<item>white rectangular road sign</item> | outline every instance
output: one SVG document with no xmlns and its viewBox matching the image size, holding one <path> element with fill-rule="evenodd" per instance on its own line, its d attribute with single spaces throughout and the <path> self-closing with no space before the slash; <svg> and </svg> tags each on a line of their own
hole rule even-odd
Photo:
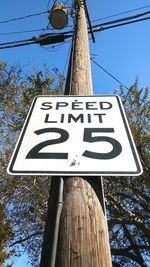
<svg viewBox="0 0 150 267">
<path fill-rule="evenodd" d="M 96 176 L 100 175 L 107 176 L 134 176 L 142 174 L 142 168 L 139 159 L 122 105 L 119 97 L 114 95 L 103 95 L 99 96 L 39 96 L 35 97 L 21 133 L 17 144 L 8 167 L 8 173 L 15 175 L 65 175 Z"/>
</svg>

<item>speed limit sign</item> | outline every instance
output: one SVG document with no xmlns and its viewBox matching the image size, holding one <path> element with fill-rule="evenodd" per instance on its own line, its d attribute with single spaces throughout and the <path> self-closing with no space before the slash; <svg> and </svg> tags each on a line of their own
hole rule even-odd
<svg viewBox="0 0 150 267">
<path fill-rule="evenodd" d="M 103 95 L 99 96 L 95 96 L 39 96 L 35 97 L 16 146 L 8 167 L 9 174 L 18 175 L 72 175 L 89 176 L 93 175 L 114 176 L 124 176 L 139 175 L 143 172 L 136 149 L 120 99 L 117 95 Z"/>
</svg>

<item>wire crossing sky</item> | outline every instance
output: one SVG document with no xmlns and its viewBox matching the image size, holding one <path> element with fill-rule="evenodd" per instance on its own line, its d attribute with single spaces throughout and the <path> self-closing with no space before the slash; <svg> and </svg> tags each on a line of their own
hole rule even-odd
<svg viewBox="0 0 150 267">
<path fill-rule="evenodd" d="M 90 18 L 93 28 L 95 38 L 97 43 L 92 42 L 90 33 L 89 36 L 92 72 L 94 94 L 113 94 L 116 89 L 119 93 L 120 84 L 124 86 L 127 91 L 137 78 L 139 80 L 139 88 L 148 86 L 150 89 L 150 55 L 149 51 L 150 45 L 150 36 L 149 32 L 150 26 L 149 11 L 150 13 L 150 0 L 133 0 L 100 0 L 87 0 L 87 4 Z M 67 68 L 71 46 L 71 38 L 67 38 L 64 42 L 45 46 L 41 46 L 34 41 L 43 34 L 56 35 L 62 32 L 65 34 L 72 34 L 73 28 L 73 20 L 71 17 L 71 12 L 72 0 L 66 1 L 60 1 L 66 3 L 68 10 L 69 22 L 66 28 L 61 31 L 54 30 L 49 23 L 48 18 L 48 12 L 56 1 L 52 0 L 44 0 L 32 1 L 26 0 L 18 1 L 2 0 L 0 12 L 0 48 L 6 45 L 14 46 L 18 44 L 18 47 L 12 47 L 9 49 L 0 49 L 0 60 L 9 64 L 7 65 L 17 64 L 21 65 L 25 73 L 31 72 L 32 67 L 36 66 L 40 71 L 45 63 L 51 69 L 55 67 L 67 75 Z M 25 255 L 17 260 L 13 267 L 29 267 L 32 265 L 27 265 L 27 256 Z M 25 45 L 22 41 L 30 43 L 34 43 L 31 45 Z M 124 24 L 129 22 L 130 24 L 118 26 L 118 24 Z M 139 21 L 133 23 L 134 19 Z"/>
<path fill-rule="evenodd" d="M 117 81 L 117 79 L 128 88 L 133 84 L 136 78 L 138 78 L 140 87 L 150 86 L 149 75 L 150 63 L 148 49 L 150 40 L 148 32 L 150 21 L 150 1 L 145 0 L 140 3 L 136 0 L 131 5 L 131 0 L 124 1 L 120 4 L 119 0 L 115 1 L 115 5 L 113 0 L 100 2 L 95 0 L 91 2 L 88 0 L 87 4 L 94 34 L 96 41 L 95 45 L 90 41 L 90 48 L 91 54 L 95 54 L 94 60 L 104 68 L 106 72 L 97 68 L 92 63 L 93 81 L 94 93 L 98 94 L 103 93 L 112 93 L 121 86 Z M 5 61 L 9 64 L 19 63 L 21 65 L 25 65 L 27 70 L 32 65 L 36 65 L 40 68 L 45 63 L 51 68 L 55 66 L 66 75 L 69 54 L 71 43 L 71 37 L 60 44 L 53 44 L 46 46 L 40 46 L 37 41 L 41 34 L 56 35 L 62 32 L 71 34 L 73 31 L 73 21 L 71 17 L 71 11 L 72 1 L 64 1 L 68 9 L 69 22 L 66 28 L 61 31 L 54 30 L 49 23 L 48 18 L 49 11 L 56 1 L 38 1 L 35 6 L 30 0 L 22 1 L 22 5 L 19 5 L 17 0 L 12 3 L 7 0 L 2 5 L 0 24 L 0 31 L 1 39 L 0 44 L 1 56 L 1 60 Z M 89 34 L 89 40 L 92 37 Z M 12 49 L 8 51 L 7 47 Z M 116 81 L 111 76 L 115 77 Z"/>
<path fill-rule="evenodd" d="M 115 20 L 111 21 L 108 21 L 104 23 L 93 25 L 91 23 L 91 29 L 93 33 L 95 32 L 99 32 L 110 29 L 127 25 L 134 23 L 141 22 L 145 20 L 149 20 L 150 18 L 150 16 L 145 16 L 150 14 L 150 11 L 146 11 L 148 12 L 141 13 L 136 15 Z M 56 32 L 52 32 L 54 33 L 46 33 L 45 35 L 29 38 L 31 39 L 20 40 L 9 42 L 4 43 L 0 43 L 0 49 L 4 49 L 11 48 L 33 44 L 40 43 L 40 40 L 47 39 L 51 36 L 55 37 L 60 36 L 60 34 Z M 61 36 L 63 33 L 64 39 L 67 38 L 74 36 L 73 35 L 73 30 L 71 31 L 65 32 L 61 32 Z M 23 17 L 16 19 L 11 19 L 5 22 L 9 22 L 19 20 L 23 18 L 27 18 L 33 16 L 31 15 Z M 50 42 L 49 40 L 49 44 L 56 43 L 54 42 Z M 43 12 L 39 14 L 42 14 L 46 12 Z M 71 34 L 69 35 L 67 37 L 67 34 Z M 95 36 L 94 38 L 94 43 L 95 41 Z M 136 19 L 139 18 L 140 16 L 140 19 Z M 108 27 L 102 27 L 105 26 L 106 26 Z M 2 22 L 3 24 L 4 22 L 4 21 Z M 12 32 L 8 33 L 11 34 L 11 33 Z M 111 25 L 109 26 L 106 25 Z M 47 30 L 49 29 L 44 29 Z M 90 28 L 89 31 L 90 33 Z M 19 44 L 20 42 L 20 46 Z"/>
</svg>

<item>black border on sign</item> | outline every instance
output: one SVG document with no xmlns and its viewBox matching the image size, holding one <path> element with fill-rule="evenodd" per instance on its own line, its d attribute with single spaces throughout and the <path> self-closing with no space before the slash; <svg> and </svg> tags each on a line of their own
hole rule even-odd
<svg viewBox="0 0 150 267">
<path fill-rule="evenodd" d="M 137 170 L 138 171 L 130 172 L 126 171 L 122 172 L 122 171 L 117 172 L 117 171 L 113 172 L 109 171 L 80 171 L 81 172 L 73 171 L 23 171 L 18 170 L 20 171 L 13 170 L 16 158 L 26 131 L 29 122 L 35 105 L 38 97 L 51 97 L 51 96 L 46 95 L 46 96 L 42 95 L 40 96 L 36 96 L 33 101 L 30 109 L 23 127 L 17 144 L 13 155 L 11 159 L 7 170 L 9 174 L 18 175 L 48 175 L 63 175 L 68 176 L 73 175 L 92 176 L 90 175 L 97 176 L 102 176 L 100 175 L 107 176 L 134 176 L 141 175 L 142 173 L 142 168 L 139 161 L 138 155 L 135 148 L 133 138 L 132 140 L 132 135 L 130 132 L 129 128 L 123 109 L 122 105 L 120 101 L 120 97 L 116 95 L 97 95 L 87 96 L 90 97 L 116 97 L 124 125 L 126 131 L 133 155 Z M 75 97 L 88 97 L 86 96 L 78 96 L 74 95 L 64 96 L 53 96 L 52 94 L 52 97 L 64 97 L 70 97 L 68 98 Z"/>
</svg>

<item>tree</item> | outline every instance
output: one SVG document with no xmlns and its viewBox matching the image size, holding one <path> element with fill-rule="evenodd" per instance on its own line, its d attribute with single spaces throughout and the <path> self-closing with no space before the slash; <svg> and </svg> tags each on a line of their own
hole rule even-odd
<svg viewBox="0 0 150 267">
<path fill-rule="evenodd" d="M 150 104 L 148 100 L 148 88 L 139 90 L 137 80 L 136 82 L 125 95 L 122 87 L 120 95 L 124 104 L 124 105 L 130 126 L 143 167 L 143 174 L 139 177 L 114 177 L 105 179 L 105 191 L 108 210 L 108 221 L 110 237 L 114 266 L 148 266 L 146 262 L 147 262 L 149 254 L 150 242 L 149 215 L 150 209 L 148 204 L 150 200 L 149 195 L 150 158 L 149 156 L 150 148 L 149 125 L 150 127 L 149 117 Z"/>
<path fill-rule="evenodd" d="M 64 79 L 56 68 L 51 74 L 45 66 L 41 72 L 34 67 L 34 71 L 25 77 L 22 70 L 17 66 L 8 67 L 5 63 L 0 63 L 0 98 L 3 105 L 0 111 L 0 119 L 1 123 L 0 130 L 0 141 L 1 145 L 0 152 L 0 159 L 1 165 L 0 174 L 1 187 L 0 196 L 1 204 L 4 205 L 4 216 L 9 220 L 13 234 L 10 236 L 11 248 L 15 248 L 17 255 L 20 255 L 20 249 L 26 251 L 30 255 L 33 266 L 38 266 L 38 260 L 40 256 L 41 247 L 44 228 L 47 204 L 50 186 L 50 177 L 9 176 L 6 172 L 6 168 L 10 157 L 32 100 L 35 95 L 48 94 L 62 94 Z M 148 134 L 149 128 L 149 115 L 148 88 L 139 90 L 137 80 L 126 94 L 121 87 L 120 95 L 124 104 L 129 123 L 136 143 L 144 170 L 143 174 L 139 177 L 106 177 L 104 180 L 107 211 L 107 216 L 112 253 L 113 265 L 123 267 L 149 266 L 146 264 L 150 245 L 148 224 L 149 216 L 149 196 L 148 192 L 149 180 L 149 159 L 149 138 Z"/>
<path fill-rule="evenodd" d="M 0 201 L 8 208 L 6 213 L 13 227 L 13 231 L 14 235 L 11 239 L 12 243 L 11 246 L 16 247 L 17 255 L 20 255 L 20 248 L 19 244 L 22 244 L 22 251 L 25 250 L 31 252 L 34 260 L 34 254 L 39 256 L 39 252 L 41 248 L 41 244 L 44 225 L 47 201 L 49 191 L 50 181 L 49 177 L 19 177 L 17 176 L 13 177 L 7 174 L 6 171 L 9 159 L 21 129 L 29 108 L 34 96 L 39 95 L 62 94 L 63 90 L 64 78 L 62 74 L 55 68 L 50 74 L 45 64 L 42 71 L 38 71 L 35 67 L 30 75 L 23 75 L 23 70 L 18 66 L 9 67 L 4 63 L 0 63 L 0 99 L 3 104 L 0 111 L 0 129 L 1 135 L 0 139 L 1 145 L 0 149 L 1 167 L 1 182 Z M 33 244 L 37 244 L 33 249 Z"/>
<path fill-rule="evenodd" d="M 5 261 L 9 259 L 14 253 L 14 250 L 9 249 L 8 244 L 9 246 L 9 242 L 12 238 L 12 229 L 10 219 L 9 221 L 6 217 L 5 219 L 5 209 L 4 205 L 0 203 L 0 267 L 10 267 L 13 265 L 6 265 L 4 266 Z"/>
</svg>

